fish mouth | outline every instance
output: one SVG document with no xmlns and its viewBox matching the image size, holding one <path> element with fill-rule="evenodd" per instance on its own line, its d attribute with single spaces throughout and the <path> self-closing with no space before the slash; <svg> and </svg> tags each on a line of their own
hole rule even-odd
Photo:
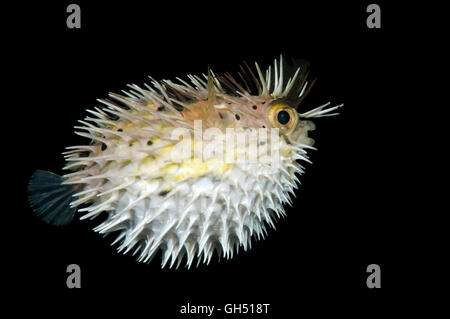
<svg viewBox="0 0 450 319">
<path fill-rule="evenodd" d="M 303 144 L 311 146 L 314 144 L 314 139 L 310 138 L 308 133 L 315 130 L 315 125 L 312 121 L 306 120 L 299 120 L 297 126 L 290 134 L 285 136 L 285 140 L 289 142 L 289 144 Z"/>
</svg>

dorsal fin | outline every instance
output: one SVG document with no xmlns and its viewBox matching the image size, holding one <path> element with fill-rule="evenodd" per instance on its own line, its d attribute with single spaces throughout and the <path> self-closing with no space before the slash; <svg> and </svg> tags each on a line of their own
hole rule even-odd
<svg viewBox="0 0 450 319">
<path fill-rule="evenodd" d="M 208 67 L 207 81 L 208 89 L 208 108 L 211 110 L 213 110 L 215 100 L 216 96 L 215 88 L 214 83 L 213 77 L 209 65 Z"/>
</svg>

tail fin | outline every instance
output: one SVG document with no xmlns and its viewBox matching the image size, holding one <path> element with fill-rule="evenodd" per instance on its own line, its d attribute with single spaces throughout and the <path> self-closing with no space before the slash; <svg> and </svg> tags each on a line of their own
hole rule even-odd
<svg viewBox="0 0 450 319">
<path fill-rule="evenodd" d="M 29 198 L 29 202 L 35 213 L 39 217 L 44 221 L 55 226 L 65 225 L 71 222 L 73 218 L 76 209 L 69 206 L 72 199 L 73 190 L 71 186 L 62 184 L 63 180 L 61 176 L 60 176 L 48 171 L 38 170 L 33 173 L 28 186 Z"/>
</svg>

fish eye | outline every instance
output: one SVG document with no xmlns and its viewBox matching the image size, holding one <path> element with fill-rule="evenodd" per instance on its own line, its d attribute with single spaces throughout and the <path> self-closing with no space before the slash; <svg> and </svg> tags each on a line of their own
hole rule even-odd
<svg viewBox="0 0 450 319">
<path fill-rule="evenodd" d="M 288 105 L 284 104 L 276 104 L 270 109 L 269 114 L 269 120 L 273 127 L 279 128 L 282 133 L 286 134 L 290 132 L 295 126 L 298 120 L 298 116 L 295 110 Z"/>
<path fill-rule="evenodd" d="M 278 112 L 277 119 L 280 124 L 284 125 L 288 123 L 290 119 L 290 116 L 288 112 L 284 110 L 280 110 L 282 111 Z"/>
</svg>

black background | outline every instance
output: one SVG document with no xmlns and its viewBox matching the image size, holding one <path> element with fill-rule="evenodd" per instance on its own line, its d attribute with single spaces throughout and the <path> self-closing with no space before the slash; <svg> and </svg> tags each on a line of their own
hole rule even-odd
<svg viewBox="0 0 450 319">
<path fill-rule="evenodd" d="M 15 284 L 9 293 L 29 305 L 16 308 L 19 312 L 32 308 L 35 313 L 56 314 L 93 312 L 98 315 L 121 313 L 149 317 L 184 318 L 177 312 L 186 303 L 222 306 L 228 303 L 271 303 L 269 315 L 253 315 L 252 318 L 281 318 L 311 312 L 316 315 L 340 313 L 362 317 L 375 313 L 383 314 L 389 306 L 398 305 L 400 296 L 411 288 L 410 266 L 415 260 L 410 253 L 416 243 L 410 235 L 406 220 L 414 216 L 402 191 L 409 182 L 401 156 L 405 144 L 397 142 L 403 133 L 404 110 L 415 106 L 401 103 L 409 57 L 404 54 L 404 45 L 412 33 L 398 19 L 405 12 L 378 0 L 382 13 L 382 29 L 368 29 L 366 23 L 368 2 L 362 1 L 343 4 L 317 2 L 313 5 L 302 2 L 176 2 L 118 3 L 76 1 L 81 7 L 81 29 L 67 29 L 66 24 L 66 7 L 71 2 L 63 1 L 58 4 L 28 4 L 15 9 L 19 18 L 10 23 L 11 32 L 19 32 L 20 36 L 11 37 L 16 59 L 7 61 L 16 68 L 17 80 L 24 85 L 14 98 L 20 105 L 12 122 L 11 129 L 27 131 L 24 147 L 18 147 L 14 163 L 19 169 L 14 172 L 14 227 L 10 227 L 15 235 L 7 237 L 14 255 L 10 262 L 14 271 L 6 276 Z M 251 251 L 241 252 L 231 260 L 212 260 L 211 265 L 189 269 L 161 269 L 158 258 L 149 264 L 136 263 L 134 257 L 117 254 L 110 245 L 112 238 L 102 238 L 91 230 L 97 222 L 75 222 L 69 226 L 57 228 L 45 224 L 36 219 L 28 207 L 26 189 L 28 179 L 35 169 L 46 169 L 60 174 L 64 163 L 61 154 L 65 147 L 86 142 L 73 133 L 73 126 L 86 115 L 85 109 L 97 106 L 96 99 L 121 90 L 129 83 L 143 84 L 149 75 L 160 79 L 206 72 L 208 65 L 216 72 L 237 71 L 239 63 L 256 61 L 264 67 L 282 54 L 288 58 L 301 58 L 309 61 L 317 82 L 300 109 L 306 110 L 330 101 L 334 104 L 346 103 L 339 116 L 315 120 L 317 129 L 313 134 L 318 150 L 310 153 L 312 165 L 306 164 L 306 171 L 292 208 L 287 208 L 288 217 L 278 222 L 265 240 L 254 243 Z M 66 288 L 66 266 L 73 263 L 81 265 L 82 289 Z M 382 289 L 368 289 L 366 267 L 373 263 L 380 265 L 382 273 Z"/>
</svg>

